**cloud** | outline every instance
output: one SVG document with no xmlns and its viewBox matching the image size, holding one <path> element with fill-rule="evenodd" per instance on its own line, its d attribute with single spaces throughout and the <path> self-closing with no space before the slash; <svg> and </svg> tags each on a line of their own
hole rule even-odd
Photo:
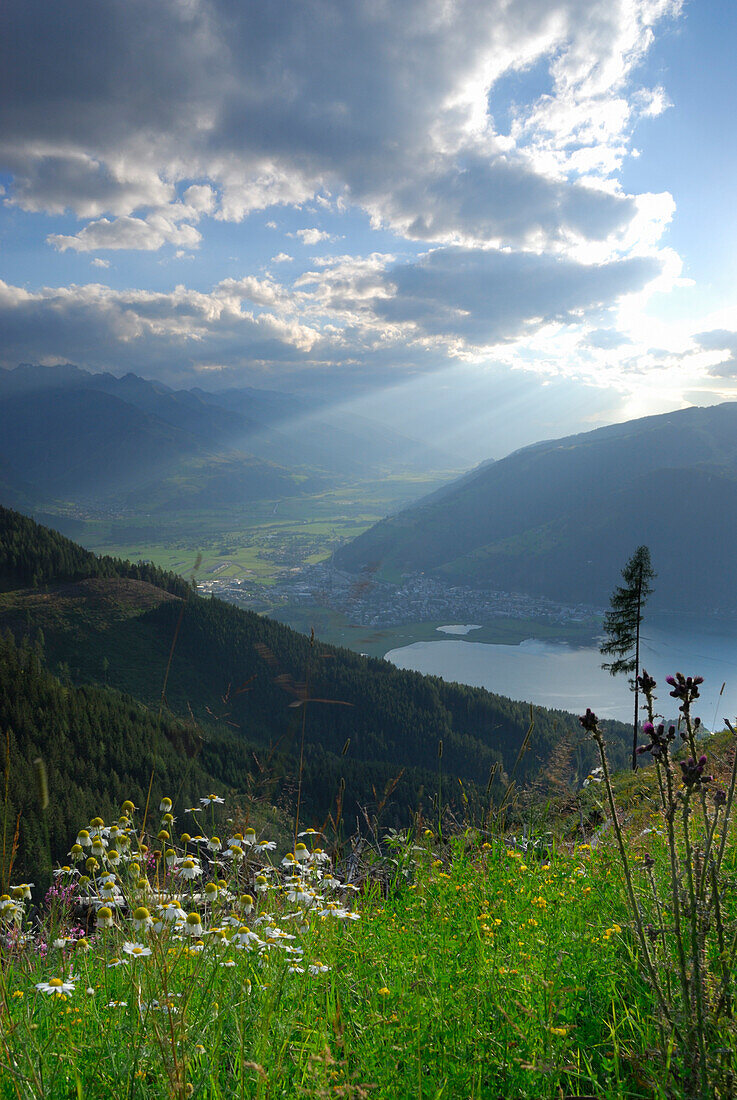
<svg viewBox="0 0 737 1100">
<path fill-rule="evenodd" d="M 110 267 L 110 261 L 97 257 L 91 261 L 93 266 L 101 268 L 106 269 Z"/>
<path fill-rule="evenodd" d="M 154 214 L 145 219 L 127 216 L 111 220 L 104 218 L 89 223 L 76 235 L 50 234 L 46 241 L 60 251 L 72 250 L 82 252 L 106 249 L 116 250 L 129 249 L 152 251 L 158 250 L 166 243 L 185 248 L 197 247 L 201 239 L 199 231 L 189 224 L 179 225 L 160 214 Z"/>
<path fill-rule="evenodd" d="M 291 236 L 296 236 L 305 246 L 311 246 L 330 239 L 330 234 L 317 228 L 305 228 L 297 230 L 295 234 L 288 234 Z"/>
<path fill-rule="evenodd" d="M 236 4 L 231 0 L 114 0 L 85 7 L 84 19 L 63 6 L 50 13 L 43 0 L 6 0 L 0 58 L 0 162 L 14 179 L 8 200 L 30 211 L 73 212 L 92 221 L 89 238 L 100 234 L 100 222 L 139 216 L 179 203 L 231 222 L 276 204 L 298 204 L 328 194 L 369 211 L 374 223 L 426 242 L 561 249 L 570 241 L 622 235 L 635 208 L 612 176 L 626 154 L 635 120 L 665 105 L 657 90 L 639 88 L 632 78 L 659 21 L 678 12 L 680 0 L 514 0 L 405 1 L 400 7 L 371 0 L 334 0 L 307 8 L 288 0 L 271 0 L 268 5 Z M 518 109 L 508 133 L 495 128 L 495 89 L 505 74 L 523 71 L 534 63 L 545 67 L 550 91 Z M 123 223 L 105 233 L 122 241 L 124 230 L 150 250 L 154 234 Z"/>
<path fill-rule="evenodd" d="M 271 263 L 282 263 L 293 262 L 293 257 L 284 252 L 280 252 L 271 258 Z"/>
<path fill-rule="evenodd" d="M 449 348 L 483 349 L 525 337 L 553 323 L 578 324 L 588 313 L 596 313 L 622 296 L 639 290 L 658 276 L 661 267 L 654 258 L 634 257 L 591 266 L 553 256 L 451 247 L 434 250 L 412 262 L 392 263 L 392 258 L 378 254 L 358 260 L 346 256 L 298 278 L 294 286 L 309 289 L 325 311 L 346 315 L 354 324 L 392 326 L 395 339 L 427 339 L 444 343 Z"/>
<path fill-rule="evenodd" d="M 250 279 L 221 281 L 207 294 L 180 287 L 169 293 L 146 291 L 117 291 L 99 284 L 45 289 L 35 293 L 0 282 L 0 337 L 4 366 L 14 365 L 26 354 L 34 361 L 81 361 L 94 369 L 131 369 L 166 376 L 186 375 L 191 381 L 204 366 L 219 363 L 230 368 L 268 361 L 276 365 L 303 360 L 320 339 L 319 332 L 301 321 L 278 288 L 269 282 Z"/>
</svg>

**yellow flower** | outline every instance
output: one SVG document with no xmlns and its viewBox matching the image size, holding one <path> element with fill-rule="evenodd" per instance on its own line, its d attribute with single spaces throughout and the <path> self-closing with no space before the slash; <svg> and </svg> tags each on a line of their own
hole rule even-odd
<svg viewBox="0 0 737 1100">
<path fill-rule="evenodd" d="M 381 996 L 385 996 L 390 995 L 390 991 L 386 986 L 382 987 L 378 990 L 378 994 Z"/>
<path fill-rule="evenodd" d="M 568 1031 L 567 1027 L 550 1027 L 550 1033 L 557 1036 L 562 1037 L 566 1037 Z"/>
</svg>

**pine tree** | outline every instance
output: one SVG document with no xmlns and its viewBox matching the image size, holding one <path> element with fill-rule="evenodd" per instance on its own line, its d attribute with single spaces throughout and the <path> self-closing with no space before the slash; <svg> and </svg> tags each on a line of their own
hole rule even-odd
<svg viewBox="0 0 737 1100">
<path fill-rule="evenodd" d="M 607 640 L 599 648 L 603 656 L 613 655 L 615 660 L 601 664 L 614 676 L 620 673 L 635 673 L 630 682 L 635 695 L 633 733 L 632 770 L 637 770 L 637 738 L 639 697 L 638 682 L 640 647 L 640 628 L 642 621 L 642 610 L 652 590 L 651 582 L 656 576 L 652 568 L 648 546 L 643 545 L 638 548 L 622 570 L 623 585 L 616 588 L 610 599 L 611 610 L 605 614 L 603 625 Z"/>
</svg>

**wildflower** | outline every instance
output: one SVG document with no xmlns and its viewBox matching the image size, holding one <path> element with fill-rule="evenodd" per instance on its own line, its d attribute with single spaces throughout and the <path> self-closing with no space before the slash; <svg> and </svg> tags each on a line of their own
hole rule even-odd
<svg viewBox="0 0 737 1100">
<path fill-rule="evenodd" d="M 148 909 L 144 906 L 140 906 L 134 910 L 131 918 L 134 929 L 139 932 L 144 931 L 153 924 L 153 920 Z"/>
<path fill-rule="evenodd" d="M 53 873 L 54 879 L 59 878 L 67 876 L 67 875 L 72 876 L 76 875 L 78 872 L 70 867 L 65 865 L 65 866 L 58 868 L 54 869 Z"/>
<path fill-rule="evenodd" d="M 108 1002 L 107 1008 L 123 1008 L 127 1007 L 127 1001 L 113 1000 Z"/>
<path fill-rule="evenodd" d="M 598 717 L 592 712 L 590 708 L 587 708 L 585 715 L 579 717 L 579 721 L 583 728 L 589 732 L 592 732 L 598 728 Z"/>
<path fill-rule="evenodd" d="M 268 880 L 265 875 L 261 874 L 255 878 L 255 887 L 256 891 L 261 892 L 266 892 L 268 888 Z"/>
<path fill-rule="evenodd" d="M 36 884 L 32 883 L 21 883 L 12 888 L 12 897 L 18 899 L 31 899 L 31 888 Z"/>
<path fill-rule="evenodd" d="M 65 981 L 62 979 L 54 977 L 47 982 L 42 982 L 36 983 L 36 989 L 45 994 L 50 995 L 58 995 L 62 996 L 75 991 L 75 982 L 70 980 Z"/>
<path fill-rule="evenodd" d="M 262 840 L 257 842 L 255 846 L 258 851 L 270 851 L 275 850 L 276 846 L 276 842 L 272 840 Z"/>
<path fill-rule="evenodd" d="M 78 834 L 75 843 L 83 847 L 89 847 L 92 843 L 89 831 L 85 829 L 81 829 Z"/>
<path fill-rule="evenodd" d="M 297 861 L 295 857 L 294 853 L 288 852 L 284 858 L 281 862 L 281 865 L 285 867 L 297 867 L 298 865 Z"/>
<path fill-rule="evenodd" d="M 190 843 L 192 839 L 189 833 L 183 832 L 180 837 L 181 843 L 185 844 Z"/>
<path fill-rule="evenodd" d="M 713 781 L 713 776 L 704 776 L 703 772 L 707 762 L 707 757 L 703 754 L 697 762 L 693 758 L 689 758 L 687 762 L 681 762 L 682 780 L 684 785 L 687 789 L 697 787 L 705 783 Z"/>
<path fill-rule="evenodd" d="M 568 1033 L 568 1027 L 550 1027 L 550 1033 L 557 1036 L 562 1037 L 566 1037 Z"/>
<path fill-rule="evenodd" d="M 219 837 L 214 836 L 209 839 L 207 843 L 208 847 L 211 851 L 220 851 L 222 848 L 222 843 Z"/>
<path fill-rule="evenodd" d="M 236 862 L 237 862 L 244 857 L 244 853 L 242 847 L 239 845 L 230 845 L 228 850 L 225 854 L 229 856 Z"/>
<path fill-rule="evenodd" d="M 214 794 L 210 794 L 206 796 L 199 799 L 201 805 L 206 806 L 213 804 L 224 804 L 224 798 Z"/>
<path fill-rule="evenodd" d="M 174 922 L 179 919 L 185 919 L 186 915 L 180 904 L 179 899 L 172 899 L 160 906 L 160 912 L 164 920 L 168 922 Z"/>
<path fill-rule="evenodd" d="M 193 935 L 201 936 L 203 929 L 201 919 L 199 913 L 196 912 L 192 912 L 187 915 L 184 928 L 187 935 Z"/>
<path fill-rule="evenodd" d="M 319 836 L 323 834 L 319 831 L 311 827 L 301 831 L 298 835 L 299 837 L 310 836 L 314 835 Z M 426 829 L 426 836 L 428 832 Z M 432 833 L 429 834 L 432 835 Z"/>
<path fill-rule="evenodd" d="M 205 884 L 204 890 L 207 900 L 213 903 L 217 898 L 219 890 L 217 883 L 213 882 L 209 882 Z"/>
<path fill-rule="evenodd" d="M 173 805 L 172 800 L 168 797 L 163 797 L 160 803 L 159 810 L 163 813 L 167 813 L 171 811 Z"/>
<path fill-rule="evenodd" d="M 52 943 L 52 947 L 58 950 L 62 950 L 66 947 L 67 943 L 72 942 L 66 937 L 61 937 L 56 939 Z"/>
<path fill-rule="evenodd" d="M 119 853 L 116 849 L 110 849 L 107 853 L 107 860 L 111 866 L 118 866 L 121 861 L 121 857 Z"/>
<path fill-rule="evenodd" d="M 123 951 L 127 954 L 136 958 L 150 956 L 152 953 L 150 948 L 145 946 L 145 945 L 133 942 L 125 942 L 123 945 Z"/>
<path fill-rule="evenodd" d="M 254 844 L 256 839 L 256 833 L 254 827 L 248 827 L 243 835 L 236 834 L 236 839 L 240 840 L 243 843 L 250 846 Z"/>
<path fill-rule="evenodd" d="M 386 996 L 390 995 L 390 991 L 385 985 L 378 990 L 378 995 L 382 996 Z"/>
<path fill-rule="evenodd" d="M 315 975 L 322 973 L 328 972 L 330 968 L 322 963 L 320 960 L 315 960 L 309 965 L 308 969 L 310 974 Z"/>
<path fill-rule="evenodd" d="M 121 809 L 125 815 L 132 814 L 136 808 L 130 800 L 127 800 L 123 802 Z"/>
<path fill-rule="evenodd" d="M 251 913 L 254 907 L 254 898 L 249 894 L 245 894 L 241 896 L 240 901 L 243 912 L 247 915 Z"/>
<path fill-rule="evenodd" d="M 685 677 L 679 672 L 672 676 L 666 677 L 666 682 L 674 689 L 670 693 L 671 697 L 682 700 L 682 704 L 679 708 L 682 712 L 689 707 L 691 702 L 699 697 L 699 692 L 698 688 L 703 682 L 703 677 Z"/>
<path fill-rule="evenodd" d="M 202 871 L 194 859 L 189 858 L 182 861 L 179 867 L 179 870 L 183 878 L 191 880 L 201 875 Z"/>
</svg>

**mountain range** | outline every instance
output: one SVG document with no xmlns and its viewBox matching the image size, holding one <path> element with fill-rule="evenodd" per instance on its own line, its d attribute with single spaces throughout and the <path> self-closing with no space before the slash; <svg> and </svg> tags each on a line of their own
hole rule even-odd
<svg viewBox="0 0 737 1100">
<path fill-rule="evenodd" d="M 649 546 L 657 577 L 650 607 L 661 611 L 732 615 L 737 611 L 737 584 L 733 564 L 733 548 L 737 530 L 737 402 L 705 408 L 695 407 L 644 418 L 526 447 L 498 461 L 483 466 L 381 522 L 335 553 L 335 565 L 349 572 L 378 571 L 378 576 L 425 572 L 453 584 L 529 593 L 562 602 L 605 606 L 627 560 L 641 543 Z"/>
<path fill-rule="evenodd" d="M 0 370 L 0 491 L 6 504 L 35 509 L 59 500 L 80 503 L 113 503 L 134 509 L 202 507 L 297 495 L 351 477 L 380 476 L 388 471 L 449 468 L 463 464 L 457 458 L 398 435 L 367 419 L 338 412 L 279 392 L 249 388 L 210 393 L 200 389 L 178 390 L 129 374 L 119 378 L 107 373 L 94 374 L 69 364 L 52 367 L 23 364 L 12 370 Z"/>
</svg>

